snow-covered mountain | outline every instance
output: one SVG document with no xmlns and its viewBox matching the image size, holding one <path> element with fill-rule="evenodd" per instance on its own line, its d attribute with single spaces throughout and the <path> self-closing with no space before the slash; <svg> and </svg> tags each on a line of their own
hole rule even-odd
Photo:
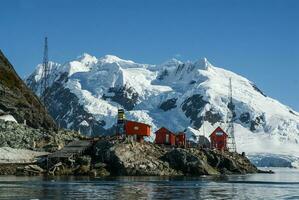
<svg viewBox="0 0 299 200">
<path fill-rule="evenodd" d="M 239 75 L 227 70 L 213 66 L 205 58 L 195 62 L 183 62 L 173 59 L 160 65 L 139 64 L 129 60 L 124 60 L 112 55 L 107 55 L 101 58 L 97 58 L 86 53 L 74 60 L 63 64 L 51 62 L 51 70 L 50 86 L 46 92 L 48 97 L 46 104 L 49 111 L 58 124 L 62 127 L 78 130 L 83 133 L 89 135 L 108 134 L 113 132 L 118 108 L 127 109 L 126 118 L 150 124 L 153 132 L 162 126 L 174 131 L 186 131 L 190 137 L 194 135 L 209 135 L 211 131 L 219 125 L 226 129 L 226 121 L 228 110 L 229 79 L 232 78 L 233 96 L 233 103 L 235 107 L 235 134 L 238 151 L 245 151 L 253 154 L 265 153 L 274 154 L 295 155 L 299 157 L 299 113 L 264 94 L 254 83 Z M 42 77 L 42 66 L 38 65 L 36 69 L 26 80 L 27 85 L 40 95 L 40 85 Z"/>
</svg>

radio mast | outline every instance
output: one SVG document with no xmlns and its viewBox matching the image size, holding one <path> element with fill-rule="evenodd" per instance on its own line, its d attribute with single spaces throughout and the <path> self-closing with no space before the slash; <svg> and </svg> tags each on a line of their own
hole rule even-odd
<svg viewBox="0 0 299 200">
<path fill-rule="evenodd" d="M 229 99 L 228 108 L 227 119 L 228 129 L 227 127 L 227 132 L 229 136 L 228 137 L 228 144 L 227 142 L 228 150 L 231 152 L 236 152 L 236 146 L 234 132 L 235 131 L 234 128 L 234 109 L 235 107 L 233 103 L 233 95 L 232 84 L 232 80 L 230 77 L 229 82 L 229 96 L 228 94 Z"/>
<path fill-rule="evenodd" d="M 44 44 L 43 62 L 42 67 L 42 80 L 41 85 L 40 96 L 44 104 L 45 104 L 46 98 L 46 91 L 49 85 L 49 73 L 50 73 L 48 57 L 48 41 L 47 37 L 45 37 Z"/>
</svg>

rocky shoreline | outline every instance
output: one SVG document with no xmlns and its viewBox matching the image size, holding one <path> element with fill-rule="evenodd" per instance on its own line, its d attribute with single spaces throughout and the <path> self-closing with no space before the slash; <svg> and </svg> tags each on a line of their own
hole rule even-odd
<svg viewBox="0 0 299 200">
<path fill-rule="evenodd" d="M 162 146 L 147 142 L 141 143 L 124 140 L 113 139 L 105 137 L 94 143 L 93 146 L 82 155 L 70 159 L 60 160 L 50 166 L 46 158 L 40 158 L 37 163 L 25 165 L 26 164 L 16 164 L 12 165 L 6 164 L 6 168 L 0 164 L 0 175 L 8 174 L 17 175 L 49 175 L 53 176 L 70 175 L 87 175 L 95 177 L 112 176 L 181 176 L 224 175 L 237 174 L 260 173 L 272 173 L 261 171 L 252 164 L 246 156 L 237 153 L 221 152 L 216 150 L 192 148 L 174 148 L 167 146 Z"/>
<path fill-rule="evenodd" d="M 66 143 L 76 139 L 80 139 L 85 138 L 74 131 L 66 130 L 62 129 L 58 130 L 47 130 L 42 128 L 38 129 L 32 128 L 28 126 L 23 124 L 19 124 L 11 121 L 6 121 L 0 120 L 0 147 L 9 147 L 17 149 L 27 149 L 37 151 L 43 151 L 52 152 L 57 150 L 63 147 Z"/>
<path fill-rule="evenodd" d="M 182 175 L 187 176 L 215 175 L 228 174 L 238 174 L 257 173 L 262 172 L 250 162 L 248 158 L 237 153 L 223 152 L 217 150 L 192 148 L 178 148 L 158 145 L 151 143 L 142 143 L 127 141 L 121 142 L 113 140 L 111 141 L 103 140 L 96 143 L 94 147 L 95 159 L 98 162 L 105 163 L 110 173 L 114 175 L 127 176 L 178 176 Z"/>
</svg>

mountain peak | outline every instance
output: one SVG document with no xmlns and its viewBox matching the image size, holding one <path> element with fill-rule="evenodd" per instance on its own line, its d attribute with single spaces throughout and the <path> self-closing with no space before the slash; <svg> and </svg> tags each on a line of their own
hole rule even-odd
<svg viewBox="0 0 299 200">
<path fill-rule="evenodd" d="M 205 58 L 202 58 L 195 62 L 195 65 L 199 67 L 199 68 L 206 69 L 213 66 L 212 65 L 207 59 L 208 58 L 203 57 Z"/>
<path fill-rule="evenodd" d="M 87 53 L 84 53 L 77 58 L 78 60 L 79 61 L 83 63 L 87 63 L 87 64 L 91 63 L 95 63 L 97 62 L 97 58 L 96 57 L 91 55 Z"/>
<path fill-rule="evenodd" d="M 101 60 L 108 63 L 121 62 L 125 62 L 134 63 L 133 61 L 129 60 L 124 60 L 114 55 L 106 55 L 99 60 Z"/>
<path fill-rule="evenodd" d="M 175 58 L 171 58 L 173 59 L 168 60 L 161 65 L 166 66 L 175 66 L 183 63 Z"/>
</svg>

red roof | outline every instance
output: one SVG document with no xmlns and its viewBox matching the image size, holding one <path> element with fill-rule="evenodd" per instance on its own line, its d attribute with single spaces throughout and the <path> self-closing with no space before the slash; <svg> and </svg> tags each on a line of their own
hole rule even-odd
<svg viewBox="0 0 299 200">
<path fill-rule="evenodd" d="M 219 132 L 222 132 L 227 138 L 228 136 L 228 135 L 221 127 L 217 127 L 210 135 L 210 137 L 215 134 Z"/>
<path fill-rule="evenodd" d="M 219 127 L 217 127 L 212 133 L 210 136 L 211 143 L 211 147 L 222 151 L 222 150 L 226 150 L 227 148 L 227 141 L 228 135 L 224 130 Z"/>
<path fill-rule="evenodd" d="M 164 127 L 162 127 L 156 131 L 155 134 L 156 134 L 162 131 L 162 132 L 166 132 L 170 134 L 175 134 L 168 129 Z"/>
<path fill-rule="evenodd" d="M 139 122 L 128 120 L 125 121 L 127 122 L 131 123 L 130 122 L 135 124 L 138 125 L 146 126 L 150 128 L 151 126 L 147 124 Z"/>
<path fill-rule="evenodd" d="M 146 136 L 150 136 L 150 125 L 143 123 L 132 121 L 130 121 L 126 120 L 125 125 L 125 131 L 126 135 L 133 135 Z"/>
<path fill-rule="evenodd" d="M 175 141 L 176 135 L 172 132 L 164 127 L 161 128 L 155 132 L 156 136 L 155 141 L 156 144 L 167 144 L 175 146 L 173 145 L 175 145 Z"/>
</svg>

